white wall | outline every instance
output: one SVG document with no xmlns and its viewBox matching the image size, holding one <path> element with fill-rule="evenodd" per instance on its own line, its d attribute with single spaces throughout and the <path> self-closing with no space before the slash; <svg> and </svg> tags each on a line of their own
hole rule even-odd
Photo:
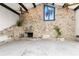
<svg viewBox="0 0 79 59">
<path fill-rule="evenodd" d="M 75 12 L 76 24 L 76 35 L 79 35 L 79 10 L 78 8 Z"/>
<path fill-rule="evenodd" d="M 0 31 L 13 25 L 17 23 L 16 22 L 19 18 L 20 17 L 16 14 L 1 6 L 0 7 Z"/>
</svg>

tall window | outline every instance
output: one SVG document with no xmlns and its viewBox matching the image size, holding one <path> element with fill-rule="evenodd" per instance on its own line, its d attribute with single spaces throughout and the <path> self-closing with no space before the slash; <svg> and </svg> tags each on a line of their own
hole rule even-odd
<svg viewBox="0 0 79 59">
<path fill-rule="evenodd" d="M 54 3 L 52 4 L 48 4 L 44 5 L 44 20 L 47 21 L 51 21 L 55 20 L 55 10 Z"/>
</svg>

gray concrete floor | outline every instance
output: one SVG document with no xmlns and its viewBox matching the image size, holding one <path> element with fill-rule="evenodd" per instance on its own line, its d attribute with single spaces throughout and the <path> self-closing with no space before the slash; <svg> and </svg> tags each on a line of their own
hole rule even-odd
<svg viewBox="0 0 79 59">
<path fill-rule="evenodd" d="M 51 40 L 34 40 L 36 41 L 30 40 L 19 40 L 21 41 L 16 41 L 10 42 L 0 46 L 0 56 L 54 56 L 52 55 L 57 56 L 64 56 L 62 55 L 67 56 L 67 55 L 69 56 L 72 55 L 70 56 L 79 55 L 79 42 L 71 41 L 64 41 L 62 42 L 58 40 L 59 41 Z"/>
</svg>

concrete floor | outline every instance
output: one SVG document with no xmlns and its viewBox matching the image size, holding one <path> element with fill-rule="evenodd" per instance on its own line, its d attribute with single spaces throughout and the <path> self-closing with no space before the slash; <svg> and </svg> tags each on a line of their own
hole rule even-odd
<svg viewBox="0 0 79 59">
<path fill-rule="evenodd" d="M 48 40 L 37 40 L 33 41 L 32 39 L 32 41 L 28 40 L 22 40 L 18 41 L 14 41 L 0 46 L 0 56 L 49 56 L 47 55 L 51 56 L 55 55 L 53 56 L 64 56 L 62 55 L 67 56 L 69 56 L 72 55 L 70 56 L 79 55 L 79 42 L 71 41 L 66 41 L 60 42 L 62 41 Z"/>
</svg>

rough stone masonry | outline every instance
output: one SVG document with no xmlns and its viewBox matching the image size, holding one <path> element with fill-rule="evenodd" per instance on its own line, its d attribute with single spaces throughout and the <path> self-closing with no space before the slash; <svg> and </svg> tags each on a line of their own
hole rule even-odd
<svg viewBox="0 0 79 59">
<path fill-rule="evenodd" d="M 74 10 L 68 9 L 68 10 L 64 8 L 61 7 L 63 6 L 55 5 L 55 21 L 44 21 L 43 14 L 43 12 L 44 4 L 41 4 L 39 5 L 35 8 L 33 8 L 28 11 L 30 13 L 26 13 L 22 15 L 21 20 L 25 21 L 24 22 L 22 27 L 16 27 L 18 26 L 13 27 L 13 30 L 11 27 L 11 30 L 9 29 L 10 30 L 9 33 L 10 31 L 9 35 L 10 33 L 15 36 L 12 37 L 17 38 L 18 38 L 21 33 L 28 32 L 30 31 L 33 32 L 33 37 L 37 37 L 38 38 L 39 37 L 44 38 L 42 37 L 47 37 L 51 38 L 55 37 L 54 25 L 58 26 L 60 29 L 62 33 L 61 37 L 66 39 L 69 40 L 74 40 L 75 38 L 75 19 Z M 31 26 L 31 30 L 30 28 Z"/>
</svg>

